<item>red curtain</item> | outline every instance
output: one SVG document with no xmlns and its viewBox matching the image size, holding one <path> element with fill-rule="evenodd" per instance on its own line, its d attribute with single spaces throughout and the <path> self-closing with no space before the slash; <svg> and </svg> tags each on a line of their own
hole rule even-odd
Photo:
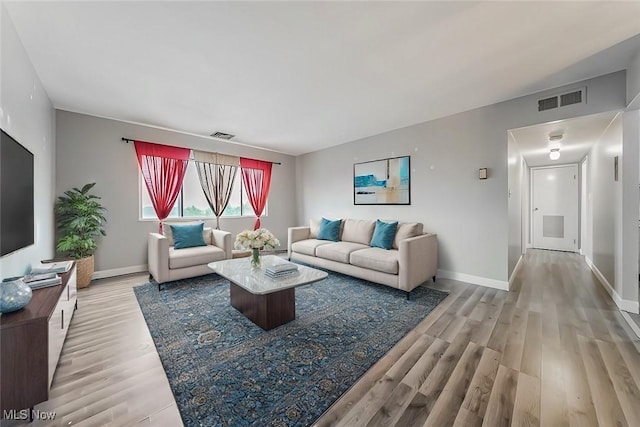
<svg viewBox="0 0 640 427">
<path fill-rule="evenodd" d="M 270 187 L 272 163 L 258 160 L 244 158 L 240 158 L 240 166 L 242 170 L 242 176 L 244 185 L 251 205 L 257 217 L 256 222 L 254 226 L 254 230 L 260 228 L 260 219 L 267 201 Z"/>
<path fill-rule="evenodd" d="M 162 221 L 167 218 L 177 199 L 182 185 L 187 166 L 190 153 L 190 149 L 174 147 L 139 141 L 134 141 L 138 162 L 143 175 L 150 198 L 157 216 L 160 221 L 158 232 L 162 233 Z"/>
</svg>

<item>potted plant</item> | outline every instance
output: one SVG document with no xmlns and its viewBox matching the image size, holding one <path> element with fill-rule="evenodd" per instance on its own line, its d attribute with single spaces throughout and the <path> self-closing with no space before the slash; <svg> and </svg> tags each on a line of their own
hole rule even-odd
<svg viewBox="0 0 640 427">
<path fill-rule="evenodd" d="M 106 210 L 99 201 L 100 197 L 88 193 L 95 186 L 95 182 L 84 185 L 81 189 L 75 188 L 65 192 L 63 196 L 59 196 L 55 204 L 56 222 L 59 237 L 56 249 L 62 254 L 76 260 L 77 274 L 77 285 L 79 289 L 89 285 L 94 271 L 94 259 L 93 255 L 97 247 L 96 242 L 97 237 L 106 235 L 103 225 L 106 221 L 104 214 Z"/>
</svg>

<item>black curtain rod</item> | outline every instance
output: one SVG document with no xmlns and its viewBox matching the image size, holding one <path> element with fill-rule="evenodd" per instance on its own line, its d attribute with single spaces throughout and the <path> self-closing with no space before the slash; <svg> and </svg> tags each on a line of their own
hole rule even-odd
<svg viewBox="0 0 640 427">
<path fill-rule="evenodd" d="M 121 140 L 127 143 L 131 142 L 135 142 L 135 140 L 127 138 L 122 137 Z M 276 165 L 280 165 L 283 163 L 279 162 L 278 162 L 266 161 Z"/>
</svg>

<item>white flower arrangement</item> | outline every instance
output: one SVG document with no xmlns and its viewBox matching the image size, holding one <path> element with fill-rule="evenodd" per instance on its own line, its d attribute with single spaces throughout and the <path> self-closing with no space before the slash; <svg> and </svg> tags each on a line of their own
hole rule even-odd
<svg viewBox="0 0 640 427">
<path fill-rule="evenodd" d="M 245 230 L 238 234 L 235 241 L 235 248 L 256 249 L 274 249 L 281 244 L 278 239 L 268 230 L 264 228 L 262 228 L 253 231 Z"/>
</svg>

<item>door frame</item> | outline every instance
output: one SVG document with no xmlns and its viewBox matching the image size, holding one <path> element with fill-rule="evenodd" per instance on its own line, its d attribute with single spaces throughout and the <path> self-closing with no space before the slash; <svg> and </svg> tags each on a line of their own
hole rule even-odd
<svg viewBox="0 0 640 427">
<path fill-rule="evenodd" d="M 529 221 L 530 243 L 530 248 L 535 248 L 534 239 L 534 195 L 534 177 L 533 175 L 535 170 L 548 169 L 570 166 L 576 166 L 577 168 L 578 194 L 577 221 L 578 227 L 577 248 L 575 251 L 563 250 L 563 252 L 580 253 L 581 231 L 581 214 L 580 210 L 581 200 L 580 174 L 581 168 L 581 162 L 579 163 L 569 163 L 554 165 L 530 167 L 529 174 L 530 178 L 529 181 Z"/>
</svg>

